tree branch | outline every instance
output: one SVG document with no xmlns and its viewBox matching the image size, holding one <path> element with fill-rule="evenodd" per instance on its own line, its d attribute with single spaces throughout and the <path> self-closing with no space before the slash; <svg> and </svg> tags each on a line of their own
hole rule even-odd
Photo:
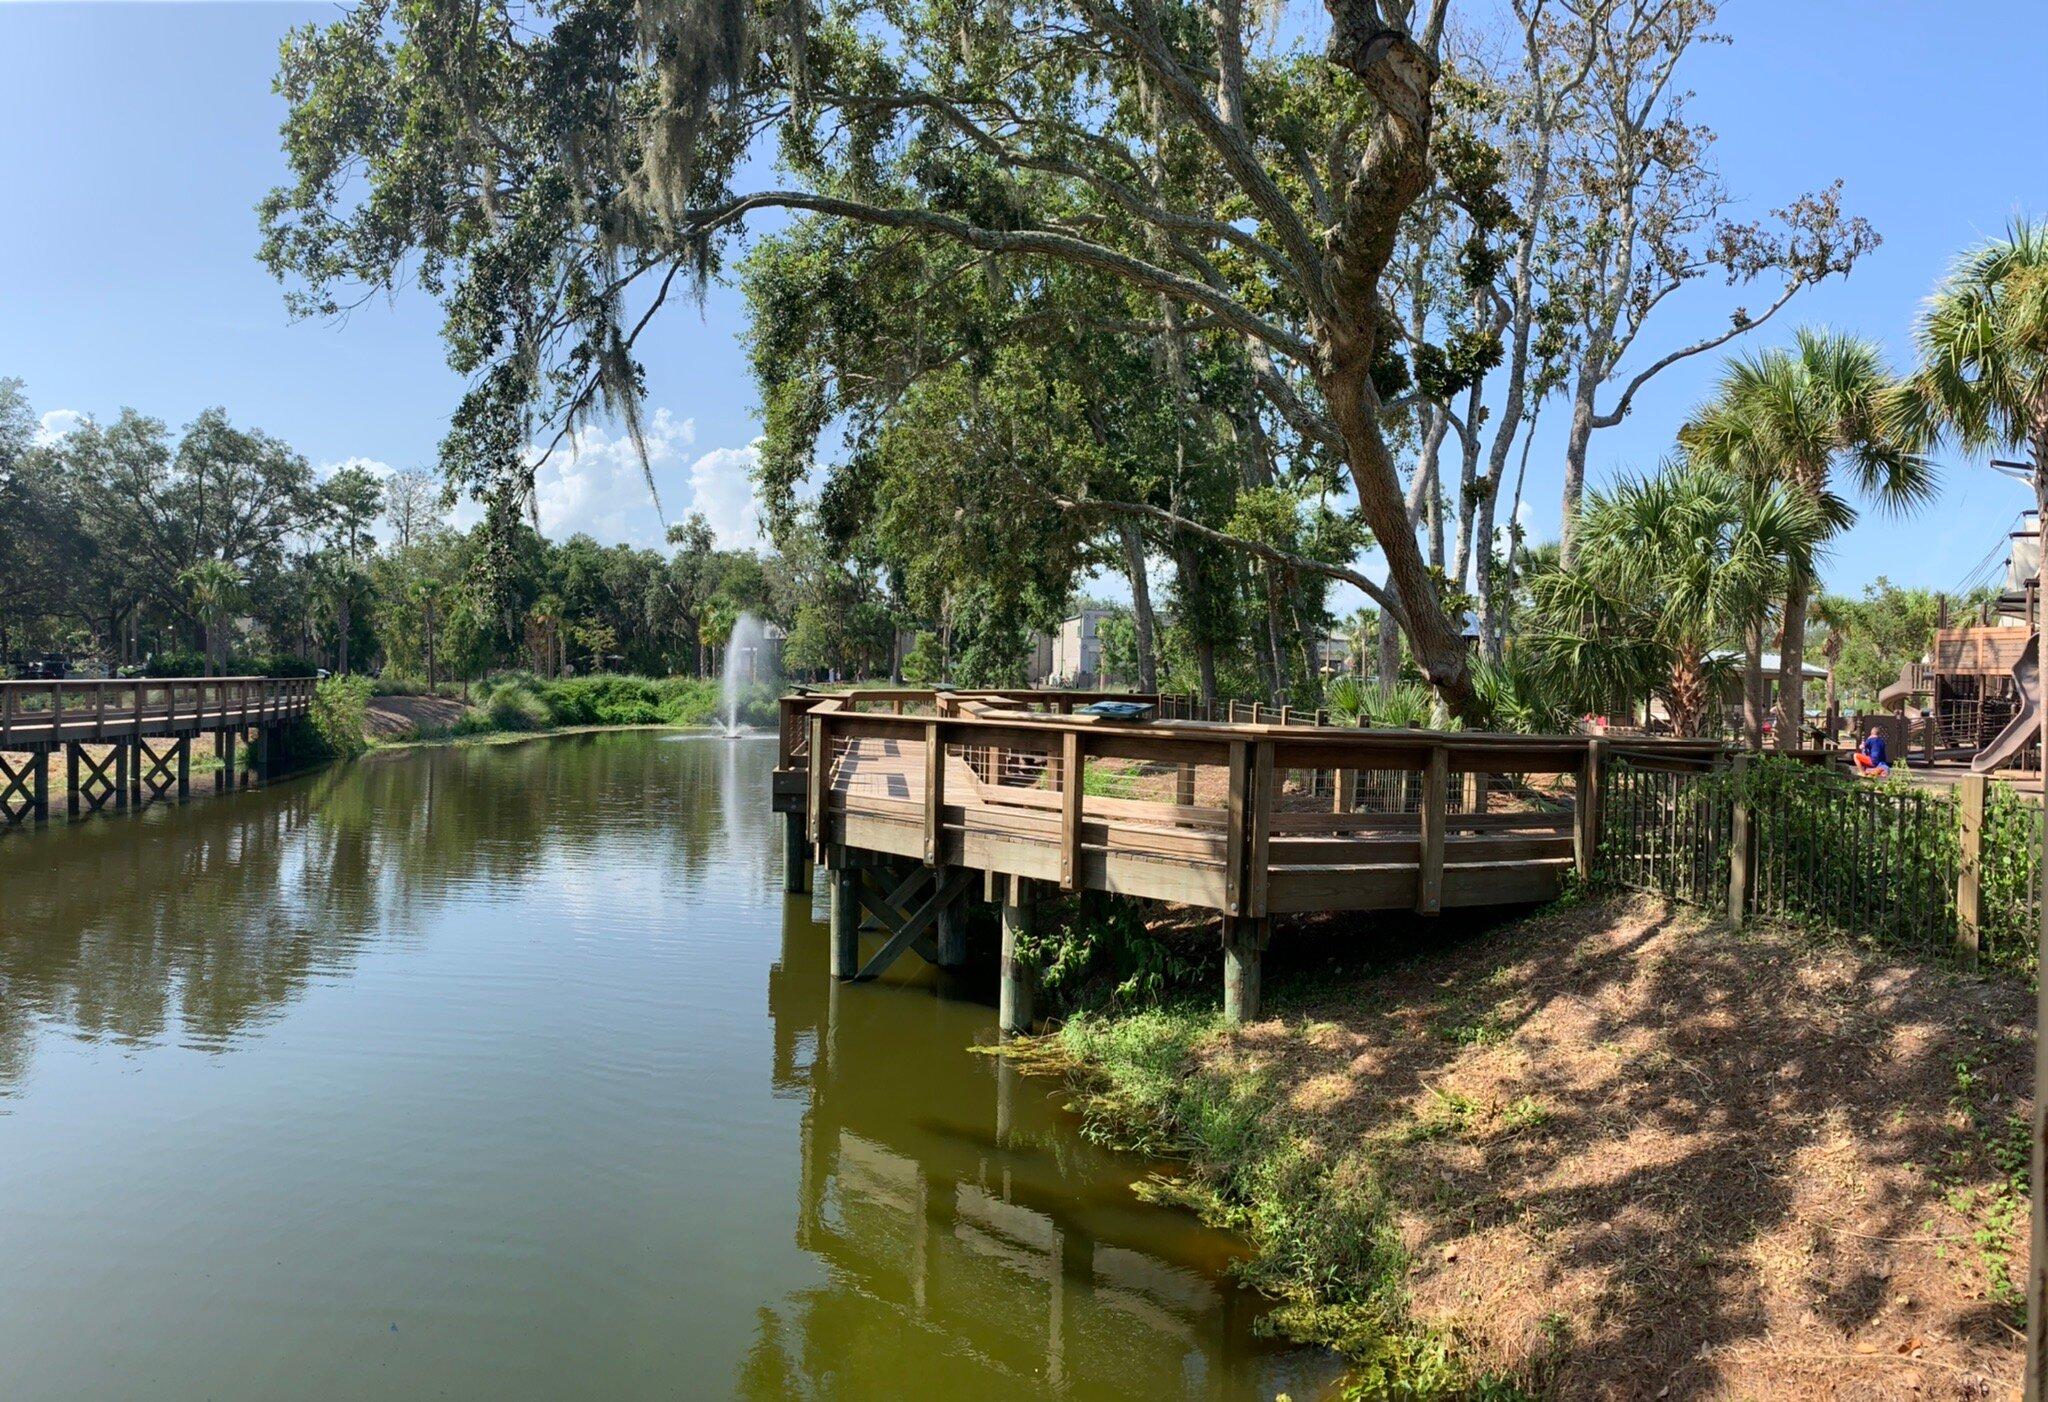
<svg viewBox="0 0 2048 1402">
<path fill-rule="evenodd" d="M 1218 320 L 1298 360 L 1310 360 L 1314 350 L 1305 339 L 1266 321 L 1223 292 L 1133 256 L 1069 234 L 1035 230 L 1006 231 L 990 229 L 930 211 L 884 207 L 853 200 L 798 191 L 765 191 L 744 196 L 715 207 L 690 212 L 682 222 L 694 234 L 710 234 L 737 222 L 752 210 L 772 208 L 803 210 L 876 226 L 924 231 L 987 252 L 1017 255 L 1040 255 L 1101 271 L 1147 291 L 1164 294 L 1209 309 Z"/>
<path fill-rule="evenodd" d="M 1613 427 L 1623 420 L 1636 393 L 1653 377 L 1674 363 L 1717 348 L 1763 324 L 1787 304 L 1810 281 L 1802 276 L 1789 281 L 1771 306 L 1759 317 L 1733 323 L 1723 332 L 1669 353 L 1633 377 L 1624 389 L 1611 412 L 1594 414 L 1593 425 L 1597 428 Z"/>
<path fill-rule="evenodd" d="M 1401 606 L 1378 582 L 1347 566 L 1320 561 L 1225 532 L 1150 504 L 1097 499 L 1075 500 L 1048 493 L 1051 503 L 1068 514 L 1102 513 L 1148 519 L 1262 559 L 1357 587 L 1405 628 L 1408 618 Z"/>
</svg>

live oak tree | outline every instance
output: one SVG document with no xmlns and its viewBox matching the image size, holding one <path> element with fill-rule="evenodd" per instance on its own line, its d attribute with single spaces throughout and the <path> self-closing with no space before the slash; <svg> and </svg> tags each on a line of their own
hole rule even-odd
<svg viewBox="0 0 2048 1402">
<path fill-rule="evenodd" d="M 1255 60 L 1243 1 L 1078 0 L 1010 8 L 928 0 L 899 7 L 716 0 L 583 0 L 547 5 L 370 0 L 330 25 L 297 30 L 285 44 L 279 87 L 290 106 L 284 141 L 295 180 L 265 201 L 265 255 L 305 312 L 327 312 L 414 278 L 444 300 L 451 364 L 470 380 L 441 451 L 445 470 L 505 514 L 530 493 L 534 442 L 555 443 L 583 416 L 609 407 L 638 436 L 636 339 L 672 295 L 718 273 L 750 216 L 795 212 L 829 216 L 1088 284 L 1106 281 L 1153 298 L 1187 329 L 1217 329 L 1239 340 L 1262 402 L 1339 464 L 1387 564 L 1388 590 L 1358 579 L 1403 626 L 1416 662 L 1454 712 L 1477 717 L 1465 646 L 1409 528 L 1390 435 L 1400 415 L 1405 348 L 1382 286 L 1404 215 L 1427 186 L 1447 0 L 1330 0 L 1326 55 Z M 758 179 L 772 145 L 781 180 Z"/>
</svg>

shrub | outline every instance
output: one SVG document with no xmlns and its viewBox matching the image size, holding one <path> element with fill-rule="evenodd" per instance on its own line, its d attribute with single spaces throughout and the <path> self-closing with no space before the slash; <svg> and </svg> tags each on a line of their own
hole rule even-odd
<svg viewBox="0 0 2048 1402">
<path fill-rule="evenodd" d="M 316 684 L 309 713 L 283 729 L 283 749 L 293 764 L 306 764 L 357 757 L 369 747 L 363 724 L 371 690 L 367 679 L 359 676 L 329 678 Z"/>
<path fill-rule="evenodd" d="M 144 675 L 153 678 L 203 676 L 207 670 L 206 659 L 199 651 L 182 649 L 162 652 L 150 658 L 143 668 Z"/>
</svg>

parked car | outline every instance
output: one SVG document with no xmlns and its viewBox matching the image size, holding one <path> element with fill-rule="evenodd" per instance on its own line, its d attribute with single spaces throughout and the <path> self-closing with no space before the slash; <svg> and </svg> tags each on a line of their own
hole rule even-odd
<svg viewBox="0 0 2048 1402">
<path fill-rule="evenodd" d="M 18 677 L 27 680 L 61 680 L 70 675 L 70 668 L 64 655 L 56 653 L 47 653 L 25 660 L 18 670 Z"/>
</svg>

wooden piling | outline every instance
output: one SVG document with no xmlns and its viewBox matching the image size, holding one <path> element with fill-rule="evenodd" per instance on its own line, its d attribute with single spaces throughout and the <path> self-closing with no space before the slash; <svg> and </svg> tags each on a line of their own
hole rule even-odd
<svg viewBox="0 0 2048 1402">
<path fill-rule="evenodd" d="M 858 874 L 844 849 L 835 849 L 831 866 L 830 906 L 831 972 L 834 979 L 850 980 L 859 973 L 859 947 L 858 936 L 860 917 Z"/>
<path fill-rule="evenodd" d="M 1255 1019 L 1260 1011 L 1262 955 L 1269 941 L 1270 923 L 1264 919 L 1249 919 L 1225 915 L 1223 919 L 1224 980 L 1224 1013 L 1228 1022 L 1241 1023 Z"/>
<path fill-rule="evenodd" d="M 784 812 L 784 889 L 787 894 L 807 894 L 810 888 L 808 850 L 803 813 L 795 811 Z"/>
<path fill-rule="evenodd" d="M 1036 905 L 1033 883 L 1026 878 L 1011 876 L 1006 882 L 1001 912 L 1001 941 L 999 967 L 999 1026 L 1002 1031 L 1012 1033 L 1028 1032 L 1033 1019 L 1035 971 L 1020 952 L 1020 942 L 1029 938 L 1033 932 Z"/>
</svg>

